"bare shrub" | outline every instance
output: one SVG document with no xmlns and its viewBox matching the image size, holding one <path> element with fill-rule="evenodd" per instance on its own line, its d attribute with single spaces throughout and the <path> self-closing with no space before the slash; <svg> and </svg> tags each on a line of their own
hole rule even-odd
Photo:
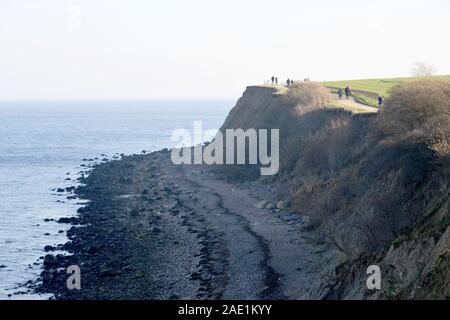
<svg viewBox="0 0 450 320">
<path fill-rule="evenodd" d="M 398 141 L 403 140 L 413 142 L 423 143 L 434 150 L 442 152 L 448 152 L 448 147 L 450 135 L 450 81 L 440 80 L 421 80 L 399 85 L 393 89 L 389 98 L 387 99 L 385 108 L 378 119 L 377 126 L 383 134 L 387 137 Z"/>
<path fill-rule="evenodd" d="M 284 99 L 289 103 L 295 105 L 300 114 L 306 111 L 310 111 L 324 106 L 331 100 L 331 95 L 329 90 L 318 82 L 298 82 L 291 86 L 288 91 L 284 96 Z"/>
<path fill-rule="evenodd" d="M 423 62 L 416 62 L 413 66 L 411 70 L 412 75 L 416 77 L 429 77 L 435 74 L 436 72 L 436 70 L 434 66 L 430 64 Z"/>
</svg>

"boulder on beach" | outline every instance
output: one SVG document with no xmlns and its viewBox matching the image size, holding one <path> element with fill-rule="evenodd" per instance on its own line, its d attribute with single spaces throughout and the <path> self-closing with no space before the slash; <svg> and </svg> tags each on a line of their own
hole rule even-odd
<svg viewBox="0 0 450 320">
<path fill-rule="evenodd" d="M 278 201 L 277 205 L 276 206 L 277 208 L 283 210 L 287 208 L 287 205 L 285 201 Z"/>
<path fill-rule="evenodd" d="M 274 207 L 276 207 L 274 203 L 267 203 L 265 207 L 265 209 L 271 210 L 276 208 Z"/>
<path fill-rule="evenodd" d="M 259 202 L 258 202 L 255 207 L 260 209 L 264 209 L 266 206 L 268 202 L 269 201 L 264 200 Z"/>
<path fill-rule="evenodd" d="M 44 267 L 47 269 L 49 269 L 57 267 L 58 262 L 57 257 L 51 254 L 47 254 L 44 258 Z"/>
</svg>

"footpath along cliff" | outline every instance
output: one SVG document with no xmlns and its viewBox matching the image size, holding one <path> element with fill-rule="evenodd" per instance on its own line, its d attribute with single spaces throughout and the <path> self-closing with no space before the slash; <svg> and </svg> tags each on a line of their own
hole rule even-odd
<svg viewBox="0 0 450 320">
<path fill-rule="evenodd" d="M 288 88 L 258 86 L 248 87 L 228 116 L 221 129 L 280 129 L 280 165 L 278 175 L 261 177 L 258 165 L 173 165 L 169 149 L 144 155 L 125 156 L 120 160 L 96 165 L 75 194 L 91 202 L 80 213 L 69 233 L 70 241 L 62 247 L 72 254 L 65 256 L 47 255 L 39 292 L 53 292 L 59 299 L 212 299 L 377 299 L 448 298 L 450 287 L 450 218 L 448 208 L 448 152 L 445 148 L 449 107 L 450 93 L 442 84 L 443 97 L 436 114 L 420 114 L 420 122 L 412 113 L 420 109 L 411 108 L 407 123 L 393 118 L 396 114 L 388 111 L 378 112 L 339 107 L 324 87 L 314 83 L 305 83 Z M 83 282 L 82 290 L 67 291 L 65 271 L 57 268 L 80 265 Z M 380 290 L 368 290 L 366 269 L 371 265 L 379 265 L 383 282 Z M 418 125 L 429 122 L 445 125 L 432 132 Z M 390 101 L 392 108 L 398 106 L 398 91 Z"/>
</svg>

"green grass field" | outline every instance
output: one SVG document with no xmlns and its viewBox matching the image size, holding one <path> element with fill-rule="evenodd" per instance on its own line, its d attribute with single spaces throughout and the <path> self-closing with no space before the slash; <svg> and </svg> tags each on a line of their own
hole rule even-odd
<svg viewBox="0 0 450 320">
<path fill-rule="evenodd" d="M 377 106 L 377 98 L 378 94 L 388 98 L 390 89 L 397 85 L 401 83 L 412 81 L 420 79 L 415 77 L 405 77 L 403 78 L 372 79 L 352 80 L 346 80 L 325 82 L 325 86 L 329 87 L 334 92 L 339 88 L 345 88 L 348 84 L 352 90 L 355 100 L 361 103 L 371 106 Z M 450 75 L 443 75 L 441 76 L 436 76 L 430 77 L 433 79 L 446 79 L 450 80 Z"/>
</svg>

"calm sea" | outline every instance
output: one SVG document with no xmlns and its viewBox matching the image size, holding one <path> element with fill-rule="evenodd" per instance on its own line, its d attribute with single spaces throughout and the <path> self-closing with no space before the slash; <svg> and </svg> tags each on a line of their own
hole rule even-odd
<svg viewBox="0 0 450 320">
<path fill-rule="evenodd" d="M 38 259 L 45 254 L 43 246 L 61 244 L 67 241 L 65 233 L 69 226 L 43 220 L 75 215 L 80 203 L 76 200 L 69 200 L 51 190 L 58 187 L 74 186 L 77 174 L 81 169 L 82 159 L 103 158 L 102 154 L 106 154 L 111 159 L 116 153 L 135 154 L 143 150 L 152 151 L 174 146 L 170 138 L 172 131 L 179 128 L 185 128 L 192 131 L 195 119 L 203 121 L 204 129 L 216 129 L 220 127 L 233 104 L 233 101 L 162 101 L 140 102 L 94 102 L 0 103 L 0 299 L 45 299 L 50 296 L 29 294 L 15 295 L 13 293 L 26 291 L 22 284 L 36 279 L 42 267 Z"/>
</svg>

